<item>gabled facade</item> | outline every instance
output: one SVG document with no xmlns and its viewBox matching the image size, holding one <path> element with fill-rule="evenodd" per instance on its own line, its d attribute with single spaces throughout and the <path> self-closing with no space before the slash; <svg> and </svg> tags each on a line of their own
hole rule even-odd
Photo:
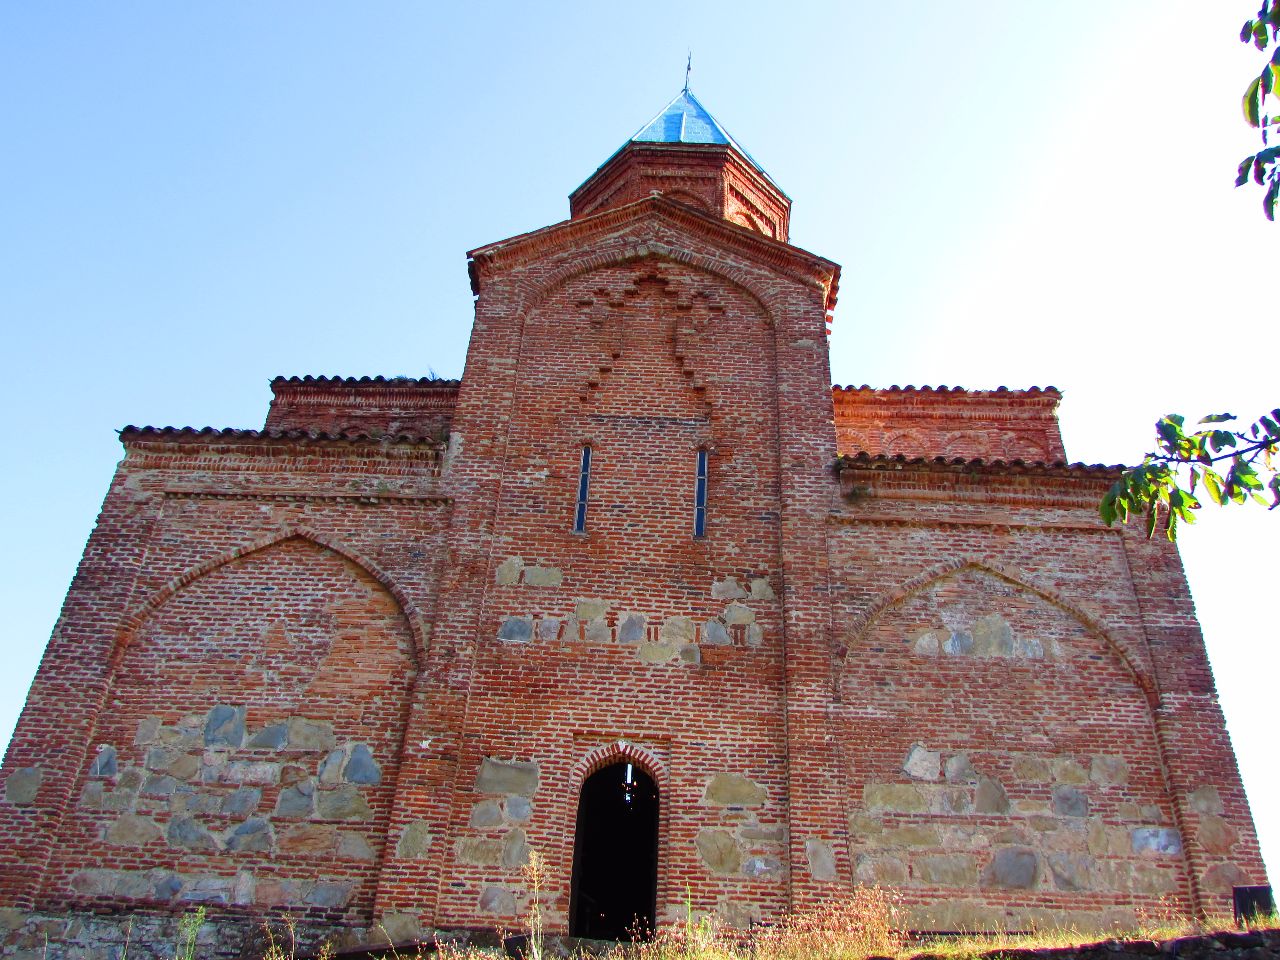
<svg viewBox="0 0 1280 960">
<path fill-rule="evenodd" d="M 278 379 L 264 430 L 124 429 L 122 461 L 4 763 L 0 818 L 0 887 L 11 954 L 51 929 L 54 955 L 75 943 L 104 949 L 132 916 L 135 943 L 157 942 L 182 910 L 204 903 L 229 955 L 253 937 L 262 917 L 294 915 L 307 939 L 412 941 L 443 929 L 518 928 L 530 905 L 523 869 L 534 850 L 543 860 L 547 930 L 603 937 L 684 918 L 687 904 L 743 928 L 869 882 L 900 888 L 916 929 L 1122 924 L 1168 900 L 1189 912 L 1223 911 L 1234 885 L 1266 879 L 1177 554 L 1170 545 L 1099 524 L 1095 507 L 1116 469 L 1066 464 L 1055 416 L 1057 391 L 832 388 L 826 341 L 839 267 L 787 243 L 790 200 L 686 90 L 571 196 L 571 220 L 470 252 L 475 324 L 462 381 Z"/>
</svg>

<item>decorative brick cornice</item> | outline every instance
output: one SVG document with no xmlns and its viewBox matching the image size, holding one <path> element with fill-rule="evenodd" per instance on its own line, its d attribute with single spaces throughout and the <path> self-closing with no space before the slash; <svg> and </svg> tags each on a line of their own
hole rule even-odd
<svg viewBox="0 0 1280 960">
<path fill-rule="evenodd" d="M 839 457 L 836 462 L 836 469 L 842 476 L 848 471 L 902 472 L 911 470 L 958 475 L 1017 476 L 1028 476 L 1077 479 L 1115 480 L 1127 468 L 1123 465 L 1112 465 L 1057 462 L 1028 462 L 1015 459 L 1011 461 L 937 457 L 933 458 L 859 454 Z"/>
<path fill-rule="evenodd" d="M 616 233 L 619 228 L 650 216 L 660 217 L 686 229 L 703 234 L 720 247 L 804 282 L 822 286 L 826 295 L 826 310 L 835 309 L 840 267 L 836 264 L 793 245 L 768 238 L 749 229 L 700 212 L 686 205 L 656 195 L 577 220 L 570 220 L 468 251 L 473 292 L 479 295 L 482 278 L 492 272 L 506 270 L 544 258 L 558 250 L 584 245 L 601 233 Z"/>
<path fill-rule="evenodd" d="M 162 427 L 129 425 L 119 431 L 121 442 L 127 447 L 153 448 L 158 445 L 183 446 L 223 445 L 248 446 L 360 446 L 367 447 L 414 446 L 443 451 L 447 445 L 435 438 L 405 434 L 390 436 L 377 436 L 361 433 L 328 433 L 320 431 L 290 430 L 262 430 L 227 428 Z"/>
</svg>

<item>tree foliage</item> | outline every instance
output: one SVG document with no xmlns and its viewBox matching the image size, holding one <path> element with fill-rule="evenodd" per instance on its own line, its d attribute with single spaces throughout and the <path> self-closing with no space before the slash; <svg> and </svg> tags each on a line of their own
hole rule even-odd
<svg viewBox="0 0 1280 960">
<path fill-rule="evenodd" d="M 1280 408 L 1241 429 L 1227 428 L 1238 419 L 1230 414 L 1213 414 L 1198 422 L 1201 429 L 1187 433 L 1184 417 L 1172 413 L 1156 422 L 1157 449 L 1147 454 L 1142 463 L 1125 471 L 1104 497 L 1099 507 L 1102 518 L 1109 526 L 1117 521 L 1126 522 L 1134 515 L 1145 516 L 1148 537 L 1162 526 L 1169 540 L 1175 540 L 1179 522 L 1194 523 L 1194 511 L 1201 507 L 1198 490 L 1216 505 L 1242 504 L 1251 499 L 1273 510 L 1280 502 Z"/>
<path fill-rule="evenodd" d="M 1243 109 L 1246 121 L 1260 132 L 1263 149 L 1243 160 L 1238 166 L 1236 186 L 1244 185 L 1252 179 L 1257 185 L 1265 188 L 1263 206 L 1266 217 L 1273 222 L 1280 202 L 1280 146 L 1269 146 L 1269 135 L 1272 128 L 1280 129 L 1280 119 L 1267 114 L 1268 97 L 1274 94 L 1280 98 L 1280 0 L 1264 0 L 1255 18 L 1246 21 L 1240 32 L 1240 40 L 1253 45 L 1263 52 L 1273 42 L 1277 43 L 1275 50 L 1257 78 L 1251 81 L 1243 98 Z"/>
</svg>

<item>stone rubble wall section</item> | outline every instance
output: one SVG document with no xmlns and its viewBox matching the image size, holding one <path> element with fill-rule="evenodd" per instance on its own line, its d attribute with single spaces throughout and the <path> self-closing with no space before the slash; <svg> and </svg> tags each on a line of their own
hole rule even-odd
<svg viewBox="0 0 1280 960">
<path fill-rule="evenodd" d="M 343 458 L 215 447 L 144 443 L 130 449 L 106 503 L 5 763 L 0 818 L 8 842 L 0 856 L 0 895 L 14 907 L 51 910 L 182 911 L 197 905 L 251 911 L 288 910 L 332 926 L 370 924 L 388 836 L 407 721 L 425 645 L 448 507 L 430 463 L 415 477 L 411 460 L 361 451 Z M 119 565 L 144 554 L 125 578 Z M 106 602 L 121 587 L 114 609 Z"/>
<path fill-rule="evenodd" d="M 832 542 L 834 566 L 844 573 L 834 599 L 849 626 L 840 639 L 836 728 L 850 788 L 848 841 L 855 880 L 899 887 L 919 928 L 1043 927 L 1069 917 L 1080 926 L 1128 926 L 1168 901 L 1186 914 L 1230 912 L 1232 884 L 1266 882 L 1233 758 L 1222 740 L 1204 736 L 1218 710 L 1173 548 L 1101 526 L 1095 519 L 1102 482 L 1049 481 L 1029 490 L 1020 479 L 957 483 L 926 469 L 885 472 L 855 469 L 861 494 L 845 502 Z M 1160 577 L 1160 602 L 1176 608 L 1176 628 L 1152 618 L 1154 605 L 1143 590 Z M 1134 577 L 1135 542 L 1158 573 Z M 1185 705 L 1207 719 L 1174 723 L 1169 713 Z"/>
</svg>

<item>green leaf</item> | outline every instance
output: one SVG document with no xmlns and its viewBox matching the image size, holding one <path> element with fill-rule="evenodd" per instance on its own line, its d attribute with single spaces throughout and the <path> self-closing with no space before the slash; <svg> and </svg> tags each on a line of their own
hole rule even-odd
<svg viewBox="0 0 1280 960">
<path fill-rule="evenodd" d="M 1250 84 L 1242 101 L 1243 110 L 1246 121 L 1255 128 L 1260 126 L 1260 99 L 1259 94 L 1260 80 L 1255 78 Z"/>
<path fill-rule="evenodd" d="M 1264 97 L 1270 94 L 1272 90 L 1274 73 L 1271 65 L 1267 64 L 1264 68 L 1259 77 L 1261 94 Z"/>
<path fill-rule="evenodd" d="M 1274 221 L 1275 217 L 1275 209 L 1280 198 L 1280 177 L 1273 176 L 1263 201 L 1265 215 L 1269 221 Z"/>
<path fill-rule="evenodd" d="M 1146 520 L 1146 536 L 1150 539 L 1154 533 L 1158 517 L 1157 508 L 1153 503 L 1148 509 Z"/>
<path fill-rule="evenodd" d="M 1203 472 L 1203 484 L 1213 502 L 1220 506 L 1224 504 L 1224 499 L 1222 487 L 1222 481 L 1217 473 L 1206 468 Z"/>
<path fill-rule="evenodd" d="M 1224 430 L 1213 430 L 1209 437 L 1209 444 L 1214 451 L 1217 452 L 1229 447 L 1234 448 L 1236 445 L 1237 438 L 1232 432 Z"/>
<path fill-rule="evenodd" d="M 1114 484 L 1103 498 L 1099 505 L 1099 514 L 1104 523 L 1109 527 L 1113 525 L 1116 519 L 1116 491 L 1118 484 Z"/>
<path fill-rule="evenodd" d="M 1241 29 L 1239 37 L 1241 42 L 1249 42 L 1252 36 L 1254 20 L 1247 20 Z"/>
<path fill-rule="evenodd" d="M 1280 426 L 1274 418 L 1264 415 L 1259 421 L 1270 437 L 1280 437 Z"/>
<path fill-rule="evenodd" d="M 1212 414 L 1205 417 L 1198 421 L 1199 424 L 1215 423 L 1228 422 L 1236 419 L 1235 415 L 1227 413 L 1222 413 L 1218 414 Z"/>
<path fill-rule="evenodd" d="M 1250 169 L 1255 161 L 1255 156 L 1249 156 L 1239 164 L 1235 186 L 1238 187 L 1245 184 L 1248 180 L 1250 175 Z"/>
</svg>

